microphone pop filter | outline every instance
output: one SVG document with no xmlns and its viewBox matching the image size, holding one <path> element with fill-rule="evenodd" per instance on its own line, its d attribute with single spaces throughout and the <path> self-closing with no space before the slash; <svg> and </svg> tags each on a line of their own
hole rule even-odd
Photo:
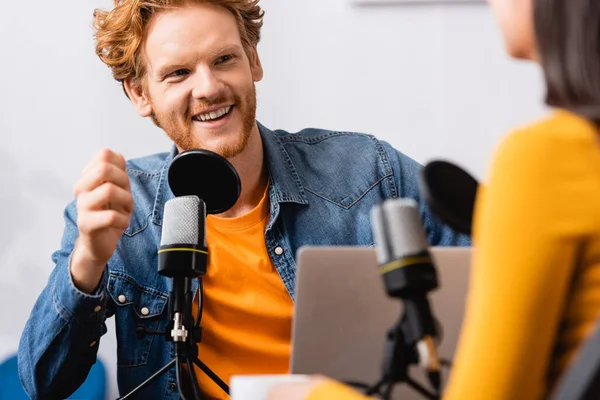
<svg viewBox="0 0 600 400">
<path fill-rule="evenodd" d="M 476 197 L 479 184 L 476 179 L 463 169 L 451 163 L 444 161 L 434 161 L 427 164 L 423 169 L 420 176 L 420 187 L 421 195 L 428 205 L 434 215 L 457 232 L 471 235 L 472 221 Z"/>
<path fill-rule="evenodd" d="M 237 201 L 241 192 L 241 183 L 238 173 L 230 162 L 218 154 L 204 149 L 193 149 L 181 153 L 174 158 L 169 167 L 168 176 L 169 185 L 175 196 L 196 196 L 205 202 L 207 214 L 218 214 L 229 210 Z"/>
</svg>

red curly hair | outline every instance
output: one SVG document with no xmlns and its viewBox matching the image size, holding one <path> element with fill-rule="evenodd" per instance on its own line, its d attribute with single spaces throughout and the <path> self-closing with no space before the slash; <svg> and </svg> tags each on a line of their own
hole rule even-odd
<svg viewBox="0 0 600 400">
<path fill-rule="evenodd" d="M 96 9 L 94 13 L 94 27 L 96 43 L 96 53 L 104 63 L 110 67 L 114 78 L 121 82 L 130 79 L 138 81 L 145 76 L 145 67 L 141 53 L 141 46 L 147 25 L 153 16 L 165 9 L 200 3 L 210 3 L 219 5 L 229 10 L 235 17 L 243 44 L 247 52 L 259 43 L 264 13 L 258 5 L 259 0 L 114 0 L 115 9 L 108 11 Z"/>
</svg>

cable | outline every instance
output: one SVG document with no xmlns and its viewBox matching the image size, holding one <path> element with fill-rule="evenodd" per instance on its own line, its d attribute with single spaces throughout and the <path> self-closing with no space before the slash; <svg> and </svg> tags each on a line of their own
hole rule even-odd
<svg viewBox="0 0 600 400">
<path fill-rule="evenodd" d="M 199 326 L 201 322 L 203 309 L 203 281 L 201 277 L 197 277 L 199 286 L 198 291 L 198 313 L 196 317 L 195 326 L 195 327 L 199 327 Z"/>
<path fill-rule="evenodd" d="M 187 360 L 187 366 L 190 372 L 190 376 L 192 387 L 196 400 L 203 400 L 203 397 L 201 393 L 198 385 L 199 385 L 195 371 L 194 366 L 192 362 L 188 357 Z"/>
<path fill-rule="evenodd" d="M 181 360 L 177 350 L 176 349 L 175 359 L 176 377 L 176 381 L 179 388 L 180 395 L 182 399 L 183 400 L 187 400 L 183 392 L 184 392 L 182 382 L 181 369 L 182 367 L 180 362 Z"/>
</svg>

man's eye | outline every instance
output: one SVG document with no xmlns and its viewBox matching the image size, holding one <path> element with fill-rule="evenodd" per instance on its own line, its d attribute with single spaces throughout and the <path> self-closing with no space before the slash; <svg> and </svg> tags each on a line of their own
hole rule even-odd
<svg viewBox="0 0 600 400">
<path fill-rule="evenodd" d="M 233 57 L 232 55 L 224 55 L 226 56 L 219 57 L 216 62 L 216 64 L 219 64 L 224 63 L 229 61 L 234 58 Z"/>
<path fill-rule="evenodd" d="M 168 77 L 181 77 L 186 75 L 190 73 L 189 72 L 188 70 L 180 69 L 181 70 L 177 70 L 169 74 Z"/>
</svg>

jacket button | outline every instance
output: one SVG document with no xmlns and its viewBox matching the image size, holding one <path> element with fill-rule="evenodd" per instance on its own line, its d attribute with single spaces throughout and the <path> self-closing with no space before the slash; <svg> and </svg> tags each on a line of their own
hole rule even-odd
<svg viewBox="0 0 600 400">
<path fill-rule="evenodd" d="M 172 382 L 172 383 L 169 384 L 169 388 L 171 391 L 175 391 L 177 390 L 177 386 L 176 384 Z"/>
<path fill-rule="evenodd" d="M 283 254 L 284 251 L 282 247 L 277 247 L 275 250 L 275 254 L 279 256 Z"/>
</svg>

